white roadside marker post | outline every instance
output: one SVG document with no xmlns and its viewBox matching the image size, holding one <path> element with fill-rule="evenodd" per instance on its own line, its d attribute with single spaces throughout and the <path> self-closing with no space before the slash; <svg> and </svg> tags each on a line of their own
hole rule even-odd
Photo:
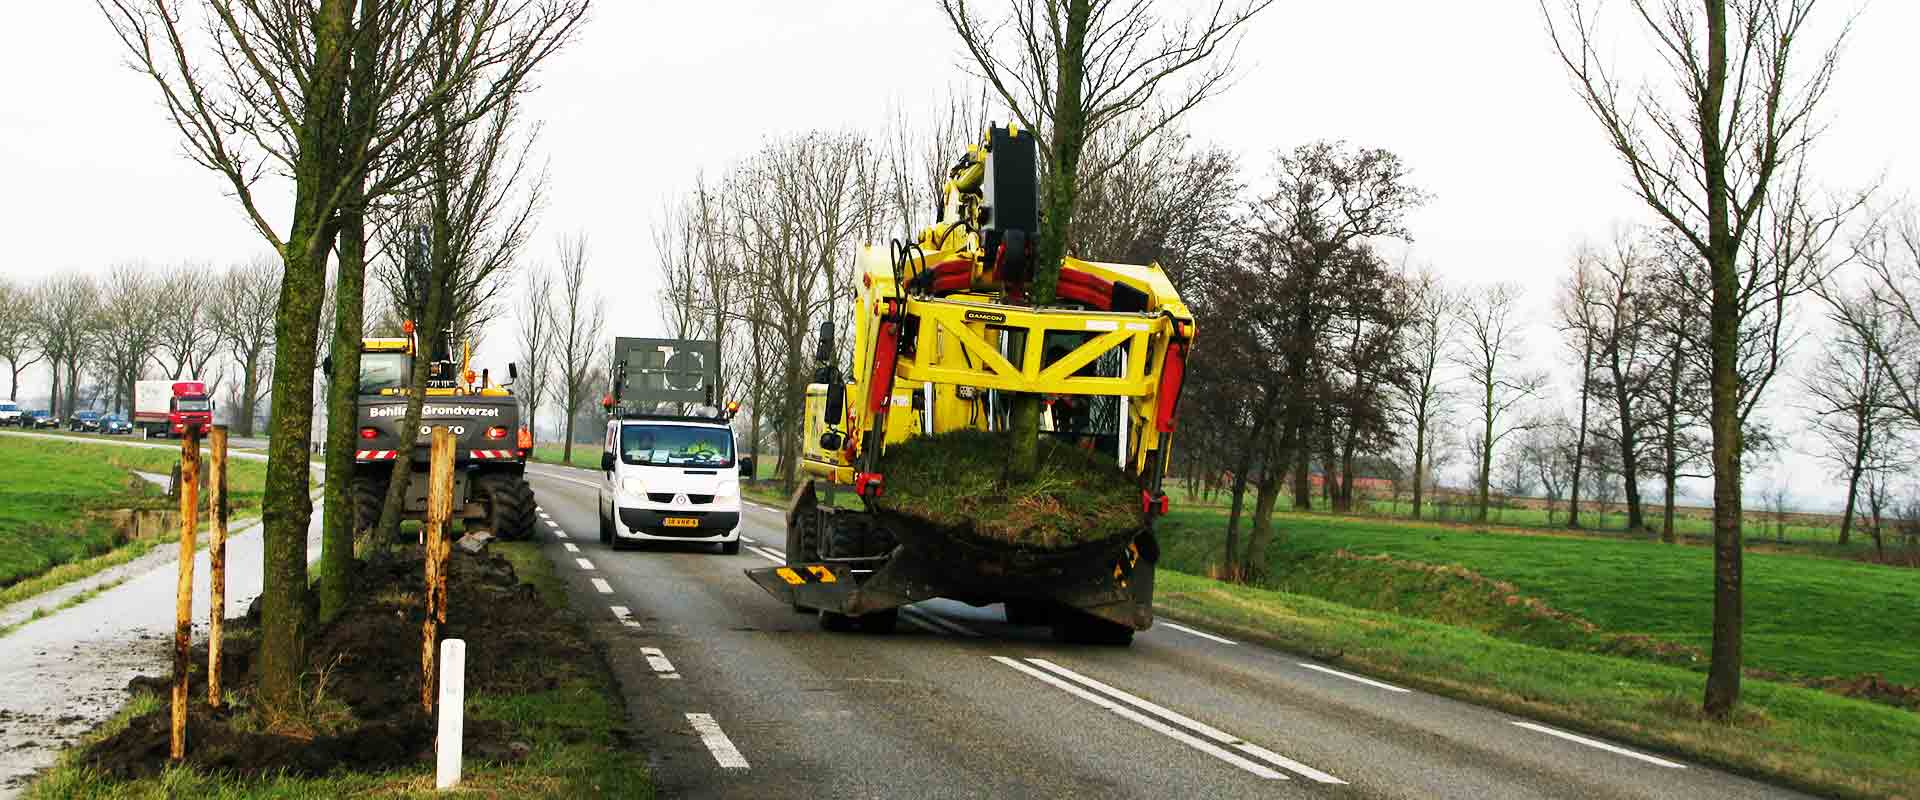
<svg viewBox="0 0 1920 800">
<path fill-rule="evenodd" d="M 464 706 L 464 641 L 460 639 L 447 639 L 441 642 L 440 663 L 441 670 L 439 699 L 437 704 L 438 722 L 436 789 L 445 790 L 457 785 L 461 777 Z"/>
</svg>

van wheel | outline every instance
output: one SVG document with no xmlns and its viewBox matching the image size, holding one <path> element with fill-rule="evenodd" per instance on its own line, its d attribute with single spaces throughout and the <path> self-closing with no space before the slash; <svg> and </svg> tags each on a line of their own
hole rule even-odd
<svg viewBox="0 0 1920 800">
<path fill-rule="evenodd" d="M 721 553 L 725 555 L 736 555 L 740 552 L 741 542 L 737 539 L 736 540 L 725 542 L 721 544 Z"/>
<path fill-rule="evenodd" d="M 599 538 L 602 544 L 611 546 L 615 544 L 612 516 L 607 506 L 598 506 Z"/>
</svg>

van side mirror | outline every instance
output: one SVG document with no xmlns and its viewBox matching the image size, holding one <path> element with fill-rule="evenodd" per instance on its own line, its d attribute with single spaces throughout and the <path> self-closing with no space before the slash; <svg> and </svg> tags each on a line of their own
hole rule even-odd
<svg viewBox="0 0 1920 800">
<path fill-rule="evenodd" d="M 740 477 L 753 481 L 756 477 L 756 464 L 753 458 L 749 456 L 743 456 L 738 459 Z"/>
<path fill-rule="evenodd" d="M 832 427 L 840 425 L 844 419 L 845 391 L 845 384 L 837 383 L 831 383 L 826 386 L 826 393 L 823 412 L 825 426 Z"/>
<path fill-rule="evenodd" d="M 615 468 L 615 454 L 608 452 L 602 452 L 600 469 L 604 472 L 612 472 Z"/>
</svg>

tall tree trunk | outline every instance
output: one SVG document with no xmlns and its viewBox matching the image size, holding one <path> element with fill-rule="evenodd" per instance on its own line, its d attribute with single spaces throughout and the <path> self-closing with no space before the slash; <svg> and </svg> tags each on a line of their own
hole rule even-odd
<svg viewBox="0 0 1920 800">
<path fill-rule="evenodd" d="M 1711 361 L 1711 420 L 1714 475 L 1715 597 L 1710 665 L 1702 709 L 1712 717 L 1728 718 L 1739 699 L 1742 670 L 1743 604 L 1742 590 L 1741 481 L 1743 443 L 1739 412 L 1740 279 L 1736 262 L 1739 244 L 1730 223 L 1726 172 L 1728 158 L 1719 133 L 1727 78 L 1727 3 L 1723 0 L 1709 0 L 1706 5 L 1708 25 L 1706 78 L 1699 117 L 1709 228 L 1709 264 L 1712 280 L 1710 323 Z"/>
<path fill-rule="evenodd" d="M 275 325 L 278 352 L 273 369 L 272 432 L 262 506 L 263 542 L 262 630 L 259 651 L 259 698 L 269 708 L 290 709 L 298 696 L 306 662 L 308 595 L 306 538 L 312 511 L 309 495 L 309 447 L 312 433 L 316 335 L 325 291 L 325 272 L 334 234 L 327 200 L 337 179 L 337 163 L 346 76 L 346 44 L 350 38 L 351 0 L 321 0 L 311 29 L 315 58 L 305 89 L 306 118 L 299 129 L 294 177 L 295 195 L 290 231 L 282 252 L 284 271 Z"/>
<path fill-rule="evenodd" d="M 1580 528 L 1579 511 L 1589 418 L 1589 405 L 1593 352 L 1591 332 L 1582 331 L 1583 349 L 1579 391 L 1580 399 L 1580 411 L 1577 425 L 1576 444 L 1573 455 L 1573 469 L 1569 497 L 1569 512 L 1567 527 L 1571 529 Z"/>
<path fill-rule="evenodd" d="M 1224 551 L 1224 568 L 1229 579 L 1238 580 L 1242 575 L 1236 562 L 1239 555 L 1239 525 L 1244 505 L 1244 496 L 1248 481 L 1248 475 L 1253 468 L 1265 433 L 1265 419 L 1256 424 L 1252 435 L 1244 439 L 1235 464 L 1230 513 Z"/>
<path fill-rule="evenodd" d="M 1425 400 L 1416 414 L 1415 429 L 1415 439 L 1413 456 L 1412 497 L 1412 517 L 1417 520 L 1421 518 L 1427 453 L 1426 449 L 1427 421 L 1425 413 Z"/>
<path fill-rule="evenodd" d="M 346 604 L 356 565 L 354 554 L 355 518 L 351 507 L 357 415 L 356 403 L 363 321 L 366 243 L 365 210 L 366 200 L 363 183 L 356 182 L 341 201 L 340 230 L 336 247 L 335 324 L 327 402 L 329 421 L 325 446 L 325 508 L 318 590 L 320 621 L 331 621 Z M 361 135 L 373 125 L 374 46 L 372 32 L 381 23 L 381 0 L 361 0 L 348 84 L 347 119 L 351 135 Z"/>
<path fill-rule="evenodd" d="M 1674 527 L 1676 484 L 1679 470 L 1678 453 L 1678 413 L 1680 401 L 1681 339 L 1675 334 L 1668 356 L 1669 370 L 1665 390 L 1662 439 L 1664 491 L 1661 539 L 1664 543 L 1678 543 Z"/>
<path fill-rule="evenodd" d="M 1082 100 L 1085 46 L 1093 0 L 1066 0 L 1066 23 L 1057 57 L 1050 167 L 1030 295 L 1035 306 L 1052 303 L 1065 252 L 1077 195 L 1079 162 L 1084 144 L 1086 120 Z M 1038 444 L 1041 397 L 1025 393 L 1013 395 L 1010 405 L 1011 442 L 1008 465 L 1008 478 L 1018 481 L 1030 480 L 1038 470 Z"/>
<path fill-rule="evenodd" d="M 1267 550 L 1272 538 L 1272 519 L 1281 485 L 1281 473 L 1272 469 L 1273 463 L 1268 463 L 1262 470 L 1245 558 L 1241 568 L 1247 582 L 1256 583 L 1268 575 L 1266 566 Z"/>
<path fill-rule="evenodd" d="M 1483 430 L 1477 480 L 1477 520 L 1482 523 L 1487 523 L 1490 500 L 1490 482 L 1495 420 L 1494 413 L 1494 403 L 1495 385 L 1490 379 L 1484 386 L 1486 396 L 1484 405 Z"/>
</svg>

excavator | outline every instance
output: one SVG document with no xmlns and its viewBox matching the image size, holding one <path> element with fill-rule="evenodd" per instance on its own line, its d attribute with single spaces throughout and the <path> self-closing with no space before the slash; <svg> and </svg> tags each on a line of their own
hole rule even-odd
<svg viewBox="0 0 1920 800">
<path fill-rule="evenodd" d="M 1153 567 L 1159 556 L 1152 523 L 1170 507 L 1163 486 L 1185 367 L 1195 334 L 1194 319 L 1160 266 L 1105 263 L 1066 257 L 1060 265 L 1054 302 L 1039 306 L 1030 301 L 1039 221 L 1037 146 L 1032 131 L 991 125 L 948 172 L 937 221 L 910 242 L 863 246 L 856 254 L 851 374 L 843 379 L 836 362 L 832 322 L 821 325 L 813 384 L 806 388 L 803 480 L 786 510 L 786 565 L 747 570 L 749 578 L 799 611 L 814 612 L 827 630 L 891 631 L 902 606 L 938 596 L 981 606 L 1001 603 L 1010 624 L 1047 625 L 1062 640 L 1124 645 L 1153 622 Z M 1106 452 L 1139 486 L 1140 526 L 1133 534 L 1059 551 L 1042 552 L 981 542 L 881 513 L 889 445 L 960 429 L 1006 431 L 1009 404 L 1018 393 L 1046 398 L 1042 432 Z M 818 484 L 850 488 L 863 501 L 859 510 L 821 502 Z"/>
<path fill-rule="evenodd" d="M 456 436 L 453 515 L 505 539 L 526 539 L 533 534 L 536 514 L 533 490 L 525 478 L 525 465 L 533 446 L 531 431 L 519 423 L 519 403 L 508 388 L 518 375 L 514 364 L 508 364 L 509 382 L 496 385 L 487 370 L 473 371 L 471 343 L 463 344 L 458 361 L 454 356 L 451 329 L 432 337 L 419 432 L 410 453 L 399 452 L 400 428 L 405 419 L 414 360 L 424 354 L 413 322 L 403 322 L 403 336 L 365 338 L 360 341 L 360 370 L 356 402 L 356 447 L 352 491 L 356 530 L 367 530 L 377 526 L 395 460 L 406 458 L 410 466 L 402 519 L 423 519 L 426 511 L 431 427 L 445 426 Z"/>
</svg>

